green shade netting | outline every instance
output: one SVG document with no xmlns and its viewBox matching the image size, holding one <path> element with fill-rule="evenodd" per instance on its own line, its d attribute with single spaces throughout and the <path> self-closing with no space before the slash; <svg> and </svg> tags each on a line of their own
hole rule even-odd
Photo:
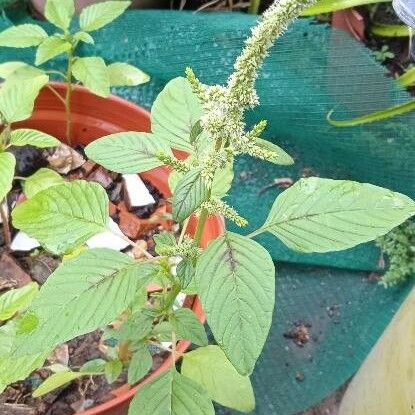
<svg viewBox="0 0 415 415">
<path fill-rule="evenodd" d="M 250 220 L 249 230 L 257 228 L 264 220 L 276 196 L 281 190 L 275 187 L 259 192 L 277 178 L 288 177 L 294 180 L 308 175 L 364 181 L 387 187 L 415 198 L 415 189 L 413 156 L 415 152 L 415 113 L 366 126 L 343 129 L 332 127 L 324 120 L 328 112 L 335 107 L 335 118 L 356 116 L 408 100 L 408 94 L 396 87 L 393 81 L 385 78 L 384 69 L 374 61 L 367 49 L 345 34 L 307 20 L 297 20 L 277 43 L 262 69 L 257 85 L 261 104 L 248 115 L 249 124 L 264 118 L 269 121 L 265 136 L 287 150 L 296 160 L 295 166 L 281 167 L 248 158 L 239 158 L 236 163 L 235 185 L 229 196 L 229 202 Z M 286 248 L 273 237 L 265 235 L 257 238 L 271 253 L 275 260 L 296 263 L 278 266 L 278 299 L 273 328 L 253 377 L 257 401 L 256 415 L 291 415 L 319 401 L 347 380 L 355 372 L 407 293 L 409 285 L 386 290 L 369 281 L 366 273 L 352 270 L 368 271 L 377 269 L 379 253 L 374 244 L 366 244 L 343 252 L 313 255 L 296 253 Z M 182 75 L 186 66 L 191 66 L 204 83 L 223 83 L 231 71 L 234 61 L 256 17 L 235 13 L 200 13 L 165 11 L 131 11 L 95 35 L 96 46 L 80 49 L 83 55 L 99 53 L 108 62 L 123 61 L 138 65 L 153 77 L 149 84 L 135 88 L 118 88 L 115 93 L 149 108 L 156 95 L 170 78 Z M 298 320 L 310 324 L 311 340 L 302 348 L 283 336 Z M 1 48 L 0 61 L 23 60 L 33 63 L 33 51 Z M 0 24 L 0 30 L 11 24 L 9 18 L 16 24 L 31 21 L 26 14 L 10 14 Z M 296 380 L 296 373 L 304 374 L 304 381 Z M 58 59 L 53 68 L 61 68 L 63 63 Z"/>
</svg>

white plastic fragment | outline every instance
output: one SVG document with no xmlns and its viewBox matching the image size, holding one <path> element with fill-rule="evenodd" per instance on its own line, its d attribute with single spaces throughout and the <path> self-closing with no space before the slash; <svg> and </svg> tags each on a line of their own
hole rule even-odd
<svg viewBox="0 0 415 415">
<path fill-rule="evenodd" d="M 36 239 L 32 238 L 24 232 L 20 231 L 16 234 L 16 235 L 12 241 L 10 248 L 13 251 L 30 251 L 40 246 L 39 242 Z"/>
<path fill-rule="evenodd" d="M 155 200 L 151 194 L 138 174 L 124 174 L 123 177 L 127 194 L 128 199 L 131 207 L 137 207 L 146 206 L 150 204 L 154 204 Z"/>
<path fill-rule="evenodd" d="M 173 310 L 176 310 L 183 307 L 184 302 L 186 298 L 186 294 L 182 292 L 180 292 L 177 296 L 174 302 L 173 306 Z"/>
<path fill-rule="evenodd" d="M 116 222 L 109 218 L 109 228 L 112 232 L 108 230 L 93 236 L 86 243 L 89 248 L 106 248 L 120 251 L 121 250 L 126 248 L 130 244 L 122 238 L 117 236 L 113 234 L 115 233 L 120 235 L 124 235 Z"/>
</svg>

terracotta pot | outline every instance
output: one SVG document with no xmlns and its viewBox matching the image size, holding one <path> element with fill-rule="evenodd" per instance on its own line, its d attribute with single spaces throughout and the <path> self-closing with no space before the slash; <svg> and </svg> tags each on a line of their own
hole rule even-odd
<svg viewBox="0 0 415 415">
<path fill-rule="evenodd" d="M 109 134 L 125 131 L 150 131 L 150 114 L 144 109 L 123 99 L 113 96 L 106 99 L 91 94 L 86 88 L 75 85 L 72 102 L 73 138 L 73 144 L 88 144 L 96 139 Z M 58 138 L 65 136 L 65 115 L 63 105 L 49 89 L 44 88 L 37 99 L 34 112 L 31 118 L 15 125 L 17 127 L 34 128 L 50 134 Z M 173 360 L 169 358 L 154 372 L 143 381 L 133 388 L 127 385 L 113 391 L 114 397 L 105 403 L 82 412 L 78 415 L 126 415 L 130 401 L 138 389 L 171 366 Z M 171 196 L 167 181 L 170 170 L 165 167 L 160 167 L 139 175 L 143 178 L 148 180 L 167 197 Z M 224 230 L 224 224 L 222 219 L 217 217 L 209 217 L 201 243 L 202 247 L 206 247 L 207 243 L 220 235 Z M 185 305 L 191 307 L 200 320 L 204 323 L 204 316 L 200 301 L 193 297 L 187 297 Z M 178 352 L 184 352 L 191 344 L 186 341 L 180 341 L 177 347 Z M 55 89 L 63 95 L 66 88 L 64 84 L 52 83 Z M 197 222 L 193 217 L 189 224 L 188 234 L 194 233 Z"/>
<path fill-rule="evenodd" d="M 359 41 L 363 41 L 365 36 L 364 37 L 366 28 L 364 18 L 355 8 L 346 9 L 334 12 L 332 16 L 332 26 L 338 29 L 340 29 L 349 33 Z"/>
</svg>

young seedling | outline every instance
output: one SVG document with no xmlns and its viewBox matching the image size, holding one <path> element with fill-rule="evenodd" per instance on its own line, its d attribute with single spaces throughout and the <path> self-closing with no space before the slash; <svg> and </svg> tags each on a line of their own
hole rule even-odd
<svg viewBox="0 0 415 415">
<path fill-rule="evenodd" d="M 255 403 L 249 377 L 263 348 L 271 325 L 275 299 L 275 269 L 270 254 L 253 238 L 267 232 L 273 234 L 289 247 L 302 252 L 326 252 L 346 249 L 383 235 L 415 213 L 415 202 L 406 196 L 369 184 L 313 177 L 302 179 L 281 193 L 276 199 L 263 225 L 244 236 L 228 231 L 202 248 L 201 241 L 210 215 L 222 215 L 244 228 L 249 222 L 224 200 L 232 182 L 234 159 L 240 155 L 247 155 L 278 164 L 292 164 L 292 158 L 278 146 L 261 138 L 267 122 L 261 121 L 248 130 L 244 119 L 245 111 L 258 104 L 255 83 L 258 71 L 269 49 L 291 21 L 314 2 L 310 0 L 282 0 L 272 5 L 254 29 L 235 65 L 235 70 L 226 84 L 209 86 L 201 83 L 190 69 L 186 70 L 186 78 L 176 78 L 169 82 L 154 102 L 151 113 L 152 133 L 126 132 L 103 137 L 86 147 L 86 155 L 110 170 L 125 174 L 140 173 L 164 165 L 170 166 L 173 171 L 170 180 L 173 219 L 183 227 L 177 240 L 172 232 L 155 236 L 157 256 L 137 261 L 125 254 L 107 249 L 89 249 L 63 263 L 47 280 L 27 312 L 18 322 L 18 330 L 9 336 L 0 358 L 0 387 L 25 377 L 59 344 L 100 328 L 106 328 L 105 340 L 110 348 L 109 359 L 93 373 L 104 371 L 109 381 L 114 380 L 124 367 L 128 372 L 128 380 L 132 385 L 143 378 L 152 366 L 151 352 L 155 349 L 167 351 L 172 355 L 171 363 L 182 358 L 181 371 L 172 363 L 170 368 L 139 389 L 130 406 L 130 415 L 178 414 L 209 415 L 214 413 L 212 400 L 240 411 L 251 411 Z M 13 210 L 13 225 L 37 239 L 50 253 L 61 254 L 76 249 L 91 236 L 108 228 L 108 198 L 103 188 L 93 183 L 74 181 L 43 190 Z M 177 298 L 181 292 L 197 294 L 200 298 L 211 330 L 218 345 L 209 345 L 204 328 L 191 310 L 177 306 Z M 35 391 L 36 397 L 81 375 L 69 373 L 64 375 L 54 375 Z M 179 339 L 189 340 L 201 347 L 188 353 L 179 353 L 176 346 Z M 147 301 L 146 288 L 151 281 L 162 288 Z M 189 219 L 195 216 L 199 219 L 193 238 L 187 234 Z M 184 161 L 175 157 L 171 149 L 185 150 L 190 156 Z"/>
<path fill-rule="evenodd" d="M 39 66 L 62 54 L 66 54 L 67 66 L 65 73 L 53 70 L 44 70 L 27 64 L 23 62 L 8 62 L 0 65 L 0 76 L 8 81 L 12 81 L 34 77 L 41 75 L 55 75 L 63 79 L 66 84 L 66 92 L 64 98 L 51 84 L 47 85 L 64 105 L 66 113 L 66 139 L 70 144 L 72 136 L 71 101 L 74 80 L 80 82 L 93 93 L 99 96 L 108 97 L 110 93 L 110 87 L 123 86 L 135 86 L 146 82 L 150 79 L 145 73 L 131 65 L 119 62 L 113 63 L 107 66 L 101 57 L 80 57 L 76 55 L 77 46 L 81 43 L 93 44 L 94 40 L 91 33 L 107 25 L 121 15 L 130 5 L 131 1 L 107 1 L 102 3 L 94 4 L 83 9 L 79 17 L 79 30 L 73 30 L 74 25 L 71 24 L 74 18 L 75 9 L 73 0 L 47 0 L 45 8 L 45 18 L 57 28 L 58 32 L 49 36 L 41 26 L 33 24 L 25 24 L 11 27 L 0 33 L 0 46 L 18 48 L 37 47 L 35 65 Z"/>
<path fill-rule="evenodd" d="M 7 200 L 7 196 L 12 187 L 13 179 L 22 179 L 15 177 L 15 169 L 16 161 L 15 157 L 12 153 L 7 151 L 11 146 L 22 146 L 29 145 L 40 148 L 54 147 L 60 144 L 57 139 L 49 135 L 33 129 L 12 129 L 12 123 L 24 120 L 30 117 L 32 113 L 35 100 L 40 90 L 48 81 L 47 76 L 39 75 L 39 76 L 13 83 L 9 83 L 0 89 L 0 211 L 3 228 L 4 238 L 6 246 L 10 246 L 11 240 L 11 234 L 9 224 L 9 208 Z"/>
</svg>

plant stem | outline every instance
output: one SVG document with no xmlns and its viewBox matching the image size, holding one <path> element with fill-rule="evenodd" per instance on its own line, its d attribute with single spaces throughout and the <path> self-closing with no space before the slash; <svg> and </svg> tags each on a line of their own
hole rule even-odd
<svg viewBox="0 0 415 415">
<path fill-rule="evenodd" d="M 180 236 L 178 240 L 178 244 L 180 245 L 183 241 L 190 219 L 190 217 L 189 217 L 184 221 Z"/>
<path fill-rule="evenodd" d="M 64 98 L 51 86 L 48 84 L 45 86 L 54 93 L 54 94 L 65 106 L 66 108 L 66 102 Z"/>
<path fill-rule="evenodd" d="M 71 108 L 72 86 L 72 69 L 74 49 L 73 46 L 68 52 L 68 65 L 66 75 L 66 81 L 67 87 L 65 101 L 66 123 L 66 138 L 70 146 L 72 143 L 72 119 Z"/>
<path fill-rule="evenodd" d="M 198 222 L 194 238 L 197 245 L 200 245 L 205 225 L 208 217 L 208 213 L 207 209 L 202 209 Z"/>
<path fill-rule="evenodd" d="M 176 359 L 176 345 L 177 341 L 176 332 L 174 331 L 172 331 L 172 357 L 173 363 L 172 365 L 174 366 Z"/>
<path fill-rule="evenodd" d="M 7 203 L 7 199 L 3 199 L 5 200 L 0 204 L 0 215 L 2 219 L 3 225 L 3 231 L 5 243 L 6 247 L 9 247 L 11 244 L 11 233 L 9 223 L 8 210 Z"/>
<path fill-rule="evenodd" d="M 260 4 L 260 0 L 251 0 L 250 3 L 248 11 L 249 14 L 258 14 L 258 12 Z"/>
</svg>

